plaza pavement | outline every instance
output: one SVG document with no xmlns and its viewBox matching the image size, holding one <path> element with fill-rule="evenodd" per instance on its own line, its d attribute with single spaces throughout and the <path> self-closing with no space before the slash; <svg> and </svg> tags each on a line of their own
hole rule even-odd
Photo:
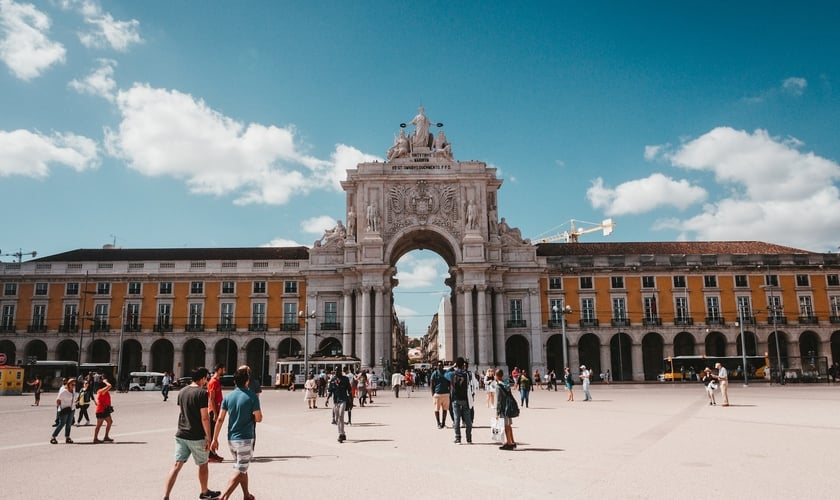
<svg viewBox="0 0 840 500">
<path fill-rule="evenodd" d="M 840 386 L 814 385 L 779 386 L 730 384 L 731 407 L 708 406 L 701 384 L 592 385 L 593 402 L 583 402 L 580 387 L 576 386 L 575 403 L 567 403 L 565 392 L 533 391 L 530 404 L 515 421 L 514 433 L 519 446 L 516 451 L 501 451 L 490 439 L 488 424 L 491 413 L 479 399 L 472 445 L 453 445 L 453 429 L 437 430 L 428 389 L 395 399 L 390 391 L 380 390 L 374 404 L 353 411 L 353 425 L 346 428 L 348 441 L 340 445 L 321 398 L 315 411 L 307 409 L 301 392 L 267 391 L 262 394 L 264 420 L 258 427 L 255 460 L 249 472 L 251 488 L 257 499 L 360 498 L 480 499 L 609 498 L 758 498 L 762 499 L 837 498 L 840 492 L 836 458 L 840 436 Z M 164 403 L 158 393 L 113 394 L 115 444 L 92 444 L 93 427 L 73 427 L 74 444 L 49 445 L 56 393 L 44 393 L 41 407 L 31 407 L 32 395 L 0 397 L 0 450 L 3 458 L 0 497 L 34 499 L 84 498 L 133 500 L 162 498 L 164 481 L 173 461 L 173 437 L 177 419 L 176 392 Z M 196 499 L 199 491 L 195 464 L 188 462 L 180 474 L 171 499 Z M 210 488 L 222 491 L 232 471 L 230 462 L 210 465 Z M 231 456 L 222 442 L 223 456 Z"/>
</svg>

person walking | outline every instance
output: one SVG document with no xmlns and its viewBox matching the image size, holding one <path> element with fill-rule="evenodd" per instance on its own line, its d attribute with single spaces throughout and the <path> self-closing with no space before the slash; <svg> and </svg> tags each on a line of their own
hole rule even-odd
<svg viewBox="0 0 840 500">
<path fill-rule="evenodd" d="M 443 361 L 438 361 L 437 368 L 430 377 L 429 384 L 433 400 L 434 413 L 438 428 L 441 429 L 445 428 L 447 412 L 450 405 L 450 382 L 444 369 L 444 365 Z"/>
<path fill-rule="evenodd" d="M 701 380 L 704 385 L 709 401 L 709 405 L 716 405 L 715 397 L 714 393 L 716 389 L 717 385 L 711 372 L 711 369 L 707 367 L 704 371 L 704 374 Z"/>
<path fill-rule="evenodd" d="M 192 371 L 191 376 L 191 383 L 178 392 L 177 403 L 179 410 L 177 429 L 175 436 L 175 463 L 167 476 L 165 487 L 164 500 L 168 500 L 179 473 L 186 462 L 191 456 L 198 467 L 198 477 L 201 490 L 199 499 L 214 499 L 222 495 L 220 491 L 208 490 L 208 459 L 211 442 L 206 386 L 209 376 L 209 371 L 202 366 Z"/>
<path fill-rule="evenodd" d="M 399 398 L 399 395 L 401 387 L 404 382 L 404 377 L 399 371 L 395 371 L 395 372 L 391 377 L 391 381 L 392 389 L 396 398 Z"/>
<path fill-rule="evenodd" d="M 80 427 L 83 417 L 86 421 L 86 425 L 90 425 L 90 418 L 88 412 L 92 397 L 92 394 L 90 388 L 89 383 L 86 379 L 78 393 L 76 406 L 79 410 L 79 416 L 76 425 Z"/>
<path fill-rule="evenodd" d="M 510 402 L 512 399 L 512 405 L 515 405 L 515 400 L 510 387 L 504 378 L 504 371 L 498 368 L 495 373 L 496 387 L 496 395 L 495 393 L 496 406 L 495 411 L 497 419 L 503 419 L 504 427 L 505 443 L 498 449 L 505 450 L 512 450 L 516 448 L 516 443 L 514 439 L 512 428 L 512 416 L 509 416 L 508 408 L 512 407 Z"/>
<path fill-rule="evenodd" d="M 529 396 L 533 386 L 532 380 L 528 377 L 527 371 L 523 370 L 520 374 L 517 385 L 519 387 L 520 397 L 520 402 L 521 406 L 525 407 L 529 407 Z"/>
<path fill-rule="evenodd" d="M 105 442 L 113 442 L 113 440 L 109 435 L 113 421 L 111 415 L 114 411 L 112 405 L 110 392 L 112 385 L 110 381 L 107 377 L 103 376 L 100 380 L 100 386 L 96 393 L 95 401 L 96 403 L 96 410 L 95 415 L 97 420 L 94 432 L 94 444 Z M 98 437 L 100 429 L 104 423 L 106 425 L 104 438 L 100 441 Z"/>
<path fill-rule="evenodd" d="M 584 401 L 590 401 L 592 400 L 590 392 L 591 371 L 587 369 L 586 365 L 580 365 L 580 378 L 582 382 L 582 386 L 584 394 Z"/>
<path fill-rule="evenodd" d="M 33 381 L 27 383 L 27 385 L 34 387 L 33 391 L 35 400 L 33 406 L 39 406 L 43 383 L 40 375 L 37 375 Z"/>
<path fill-rule="evenodd" d="M 715 367 L 718 371 L 717 375 L 713 377 L 718 381 L 721 392 L 722 402 L 722 406 L 726 407 L 729 406 L 728 393 L 728 370 L 719 362 L 715 364 Z"/>
<path fill-rule="evenodd" d="M 65 441 L 68 445 L 73 443 L 70 434 L 74 419 L 73 410 L 74 412 L 74 402 L 77 396 L 74 394 L 76 381 L 74 378 L 67 378 L 59 391 L 56 401 L 56 410 L 58 417 L 58 423 L 55 427 L 50 440 L 50 444 L 57 444 L 56 438 L 63 428 L 65 435 Z"/>
<path fill-rule="evenodd" d="M 338 442 L 342 444 L 346 439 L 344 417 L 345 410 L 348 405 L 352 404 L 353 399 L 349 378 L 336 369 L 336 374 L 330 381 L 328 387 L 328 396 L 333 398 L 333 423 L 337 425 L 338 429 Z"/>
<path fill-rule="evenodd" d="M 573 388 L 574 382 L 569 367 L 564 367 L 564 381 L 566 389 L 568 393 L 567 401 L 574 401 L 574 395 Z"/>
<path fill-rule="evenodd" d="M 465 369 L 465 361 L 463 357 L 457 357 L 455 364 L 455 370 L 447 372 L 444 375 L 449 384 L 453 415 L 454 443 L 461 444 L 461 421 L 465 421 L 467 443 L 472 443 L 472 416 L 470 411 L 469 394 L 472 390 L 470 379 L 474 376 Z M 442 367 L 441 363 L 438 368 Z"/>
<path fill-rule="evenodd" d="M 164 402 L 168 400 L 168 395 L 170 391 L 170 387 L 172 382 L 172 378 L 170 372 L 166 371 L 162 379 L 162 387 L 161 391 L 163 398 Z"/>
<path fill-rule="evenodd" d="M 262 421 L 260 401 L 256 394 L 249 389 L 250 370 L 249 366 L 240 366 L 234 373 L 235 389 L 226 395 L 222 402 L 211 444 L 210 449 L 214 451 L 219 447 L 218 437 L 226 416 L 230 415 L 228 426 L 227 438 L 230 451 L 234 461 L 233 467 L 235 472 L 229 481 L 226 489 L 220 498 L 228 500 L 238 486 L 242 489 L 244 500 L 254 500 L 254 496 L 249 492 L 249 482 L 248 469 L 253 453 L 253 448 L 255 436 L 254 424 Z"/>
<path fill-rule="evenodd" d="M 221 378 L 225 373 L 225 365 L 222 363 L 217 363 L 214 368 L 214 372 L 207 384 L 208 400 L 208 412 L 210 420 L 210 435 L 214 434 L 215 422 L 218 416 L 223 398 L 221 383 Z M 210 450 L 209 457 L 209 461 L 217 463 L 222 462 L 224 459 L 215 452 L 215 450 Z"/>
</svg>

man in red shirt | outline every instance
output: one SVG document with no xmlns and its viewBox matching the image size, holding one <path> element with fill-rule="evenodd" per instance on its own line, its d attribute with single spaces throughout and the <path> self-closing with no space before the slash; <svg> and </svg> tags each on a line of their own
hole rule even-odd
<svg viewBox="0 0 840 500">
<path fill-rule="evenodd" d="M 225 373 L 225 365 L 219 362 L 215 367 L 214 374 L 207 384 L 208 400 L 208 412 L 210 420 L 210 435 L 212 436 L 214 431 L 217 417 L 218 417 L 223 399 L 221 382 L 221 378 Z M 210 451 L 209 456 L 209 461 L 218 463 L 224 461 L 223 457 L 219 456 L 215 451 Z"/>
</svg>

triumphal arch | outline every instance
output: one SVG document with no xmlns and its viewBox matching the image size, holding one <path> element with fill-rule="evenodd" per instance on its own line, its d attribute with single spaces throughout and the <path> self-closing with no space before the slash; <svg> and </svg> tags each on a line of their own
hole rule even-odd
<svg viewBox="0 0 840 500">
<path fill-rule="evenodd" d="M 341 184 L 346 194 L 346 224 L 340 221 L 315 244 L 310 253 L 310 269 L 306 300 L 309 305 L 338 304 L 344 353 L 359 356 L 364 367 L 380 367 L 392 357 L 392 291 L 397 285 L 395 264 L 404 254 L 417 249 L 433 250 L 448 263 L 451 312 L 445 333 L 446 357 L 464 356 L 477 368 L 506 365 L 506 328 L 513 326 L 527 341 L 527 357 L 533 366 L 545 366 L 540 333 L 539 279 L 545 268 L 536 255 L 536 248 L 500 216 L 498 191 L 503 183 L 485 162 L 455 160 L 456 152 L 438 123 L 430 121 L 422 107 L 415 118 L 402 125 L 384 161 L 359 163 Z"/>
</svg>

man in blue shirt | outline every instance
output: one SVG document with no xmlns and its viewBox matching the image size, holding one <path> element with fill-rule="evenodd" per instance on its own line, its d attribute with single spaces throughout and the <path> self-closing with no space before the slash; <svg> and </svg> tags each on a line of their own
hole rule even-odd
<svg viewBox="0 0 840 500">
<path fill-rule="evenodd" d="M 445 428 L 447 412 L 450 405 L 450 382 L 446 375 L 443 361 L 439 361 L 437 368 L 430 377 L 430 388 L 433 396 L 434 412 L 438 428 L 441 429 Z"/>
<path fill-rule="evenodd" d="M 228 443 L 235 462 L 234 466 L 235 472 L 229 481 L 227 489 L 222 495 L 222 499 L 228 499 L 235 490 L 237 486 L 241 486 L 245 500 L 254 499 L 249 490 L 247 470 L 252 456 L 255 434 L 255 422 L 262 422 L 262 416 L 259 398 L 249 390 L 250 368 L 246 365 L 238 368 L 234 375 L 234 381 L 236 388 L 224 397 L 214 431 L 211 448 L 214 452 L 218 447 L 218 435 L 226 417 L 229 413 L 230 417 L 228 428 Z"/>
</svg>

